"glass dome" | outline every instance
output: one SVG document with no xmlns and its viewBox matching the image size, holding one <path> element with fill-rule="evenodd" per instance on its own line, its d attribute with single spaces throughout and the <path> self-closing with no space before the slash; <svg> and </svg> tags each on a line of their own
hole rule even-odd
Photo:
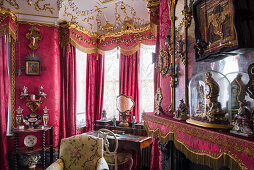
<svg viewBox="0 0 254 170">
<path fill-rule="evenodd" d="M 208 71 L 206 72 L 201 72 L 192 77 L 189 83 L 189 104 L 190 118 L 186 121 L 189 123 L 204 127 L 210 128 L 227 129 L 231 129 L 232 127 L 231 122 L 232 118 L 231 111 L 231 88 L 229 80 L 222 74 L 218 72 L 214 71 Z"/>
<path fill-rule="evenodd" d="M 245 87 L 246 85 L 249 81 L 249 77 L 247 73 L 241 72 L 232 72 L 225 75 L 228 79 L 231 85 L 231 101 L 232 115 L 232 119 L 234 119 L 234 116 L 237 114 L 240 107 L 240 102 L 242 102 L 246 104 L 246 105 L 249 109 L 254 108 L 254 103 L 250 101 L 252 101 L 252 100 L 246 92 Z"/>
</svg>

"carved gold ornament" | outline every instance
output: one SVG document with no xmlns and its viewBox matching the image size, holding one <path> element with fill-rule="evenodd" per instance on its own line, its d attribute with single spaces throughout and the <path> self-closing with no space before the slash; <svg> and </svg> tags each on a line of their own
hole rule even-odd
<svg viewBox="0 0 254 170">
<path fill-rule="evenodd" d="M 164 115 L 165 114 L 163 110 L 162 109 L 161 104 L 163 97 L 161 88 L 158 88 L 154 98 L 155 100 L 155 109 L 154 114 L 156 114 L 160 115 L 161 111 Z"/>
<path fill-rule="evenodd" d="M 209 110 L 206 112 L 206 116 L 209 122 L 215 123 L 219 121 L 224 121 L 225 123 L 228 122 L 227 118 L 225 118 L 225 116 L 226 112 L 221 108 L 221 104 L 222 103 L 218 102 L 218 98 L 220 89 L 218 83 L 212 78 L 212 74 L 209 72 L 207 72 L 206 75 L 205 86 L 206 84 L 205 92 L 206 98 L 208 101 L 206 108 Z"/>
<path fill-rule="evenodd" d="M 39 3 L 44 1 L 46 0 L 37 0 L 34 5 L 35 6 L 35 10 L 40 11 L 45 11 L 49 10 L 52 15 L 53 13 L 54 8 L 53 7 L 49 7 L 52 5 L 48 3 L 41 5 Z"/>
<path fill-rule="evenodd" d="M 19 4 L 15 1 L 17 0 L 1 0 L 0 3 L 1 6 L 5 5 L 4 4 L 4 2 L 8 2 L 9 4 L 17 9 L 20 9 Z"/>
<path fill-rule="evenodd" d="M 148 0 L 147 8 L 149 8 L 150 12 L 152 15 L 153 16 L 158 16 L 159 15 L 158 10 L 158 9 L 160 5 L 160 0 Z"/>
<path fill-rule="evenodd" d="M 166 49 L 165 51 L 164 47 L 160 52 L 158 62 L 159 71 L 163 77 L 164 76 L 167 74 L 169 67 L 169 55 L 167 51 Z"/>
<path fill-rule="evenodd" d="M 29 45 L 29 47 L 33 50 L 35 50 L 39 48 L 38 41 L 42 39 L 42 37 L 40 33 L 40 30 L 34 26 L 33 25 L 30 29 L 29 27 L 29 33 L 26 34 L 26 38 L 31 41 Z"/>
</svg>

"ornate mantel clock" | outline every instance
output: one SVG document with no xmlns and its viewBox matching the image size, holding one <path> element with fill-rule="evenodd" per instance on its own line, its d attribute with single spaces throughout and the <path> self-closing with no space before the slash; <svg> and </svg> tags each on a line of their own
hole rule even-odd
<svg viewBox="0 0 254 170">
<path fill-rule="evenodd" d="M 253 12 L 249 0 L 221 0 L 217 1 L 211 0 L 198 0 L 193 6 L 193 14 L 195 22 L 195 34 L 196 40 L 195 51 L 196 59 L 197 61 L 206 60 L 212 60 L 217 59 L 226 55 L 234 55 L 238 53 L 243 53 L 248 51 L 254 47 L 254 27 L 252 23 L 254 22 Z M 246 17 L 251 16 L 253 17 Z"/>
<path fill-rule="evenodd" d="M 234 126 L 230 125 L 232 116 L 231 115 L 230 84 L 229 80 L 222 74 L 218 72 L 212 71 L 207 72 L 201 72 L 192 77 L 189 84 L 189 96 L 190 118 L 186 121 L 189 123 L 204 127 L 210 128 L 225 129 L 230 129 Z"/>
</svg>

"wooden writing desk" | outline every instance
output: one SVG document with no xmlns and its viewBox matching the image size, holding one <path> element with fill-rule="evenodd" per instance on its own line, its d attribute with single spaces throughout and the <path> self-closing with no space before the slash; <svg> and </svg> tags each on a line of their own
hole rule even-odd
<svg viewBox="0 0 254 170">
<path fill-rule="evenodd" d="M 152 143 L 152 139 L 151 137 L 143 136 L 139 136 L 127 134 L 123 134 L 125 135 L 119 135 L 121 136 L 117 137 L 119 145 L 119 149 L 129 150 L 133 150 L 136 151 L 137 155 L 137 170 L 142 169 L 143 169 L 144 166 L 148 164 L 148 168 L 150 164 L 150 152 L 151 148 L 150 148 Z M 97 132 L 95 131 L 90 131 L 92 132 L 88 132 L 85 134 L 97 136 Z M 148 153 L 143 150 L 144 149 L 148 149 Z M 109 136 L 109 141 L 112 137 L 113 140 L 113 137 Z"/>
</svg>

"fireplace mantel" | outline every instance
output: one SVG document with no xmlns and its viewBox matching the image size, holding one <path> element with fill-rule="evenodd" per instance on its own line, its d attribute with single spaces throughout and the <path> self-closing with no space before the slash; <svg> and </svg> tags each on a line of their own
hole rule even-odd
<svg viewBox="0 0 254 170">
<path fill-rule="evenodd" d="M 249 138 L 229 133 L 228 131 L 222 131 L 204 128 L 189 124 L 184 121 L 180 121 L 168 116 L 160 115 L 162 116 L 155 115 L 152 113 L 144 113 L 143 115 L 144 125 L 149 135 L 154 137 L 158 137 L 162 144 L 166 144 L 169 142 L 173 142 L 175 147 L 180 151 L 190 160 L 195 163 L 208 166 L 211 168 L 217 169 L 223 167 L 227 167 L 231 169 L 253 169 L 254 165 L 254 138 Z"/>
</svg>

